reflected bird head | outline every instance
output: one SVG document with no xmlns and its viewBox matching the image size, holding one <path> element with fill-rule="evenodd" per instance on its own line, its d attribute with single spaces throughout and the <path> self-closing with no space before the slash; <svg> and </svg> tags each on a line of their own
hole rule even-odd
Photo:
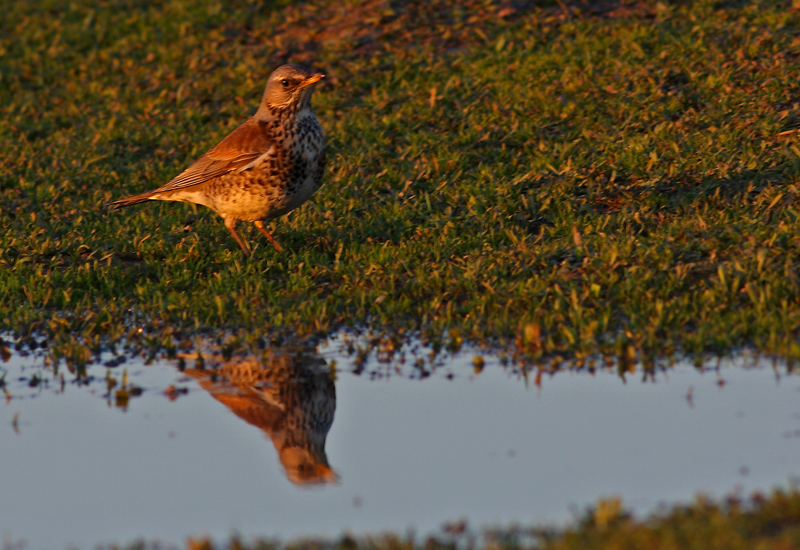
<svg viewBox="0 0 800 550">
<path fill-rule="evenodd" d="M 280 460 L 284 467 L 288 478 L 293 483 L 299 485 L 304 485 L 338 483 L 340 477 L 330 468 L 325 457 L 321 460 L 314 456 L 305 449 L 295 447 L 283 448 L 280 454 Z"/>
</svg>

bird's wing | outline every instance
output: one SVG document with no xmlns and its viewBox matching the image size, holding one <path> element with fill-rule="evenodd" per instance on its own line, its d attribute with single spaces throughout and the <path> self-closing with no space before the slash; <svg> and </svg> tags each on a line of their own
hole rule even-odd
<svg viewBox="0 0 800 550">
<path fill-rule="evenodd" d="M 205 182 L 233 171 L 240 171 L 250 168 L 259 157 L 269 153 L 275 144 L 268 132 L 267 125 L 258 120 L 251 118 L 238 127 L 213 148 L 198 159 L 183 172 L 166 184 L 153 192 L 162 192 L 185 188 Z"/>
</svg>

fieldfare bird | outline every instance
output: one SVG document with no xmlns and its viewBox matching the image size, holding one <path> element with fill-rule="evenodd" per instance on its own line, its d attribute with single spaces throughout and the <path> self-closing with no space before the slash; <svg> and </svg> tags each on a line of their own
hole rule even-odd
<svg viewBox="0 0 800 550">
<path fill-rule="evenodd" d="M 279 253 L 283 250 L 264 225 L 264 221 L 286 214 L 304 203 L 321 186 L 325 164 L 325 145 L 322 127 L 310 107 L 314 85 L 325 77 L 296 65 L 282 65 L 269 76 L 260 106 L 256 113 L 172 180 L 160 188 L 112 202 L 110 206 L 119 208 L 153 200 L 189 202 L 207 206 L 218 213 L 246 256 L 251 253 L 235 229 L 237 221 L 250 221 L 265 235 Z"/>
</svg>

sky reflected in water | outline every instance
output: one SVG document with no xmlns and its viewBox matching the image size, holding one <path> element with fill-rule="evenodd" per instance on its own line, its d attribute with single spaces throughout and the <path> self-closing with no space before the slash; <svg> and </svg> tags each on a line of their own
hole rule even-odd
<svg viewBox="0 0 800 550">
<path fill-rule="evenodd" d="M 1 365 L 10 399 L 0 406 L 0 437 L 3 441 L 0 463 L 0 535 L 7 546 L 25 540 L 29 549 L 132 542 L 135 538 L 181 543 L 188 535 L 283 537 L 416 531 L 419 535 L 440 531 L 444 521 L 466 519 L 473 528 L 520 523 L 563 522 L 602 496 L 621 495 L 625 506 L 641 513 L 691 498 L 700 490 L 718 497 L 731 492 L 785 486 L 800 469 L 800 379 L 782 367 L 749 367 L 725 362 L 718 371 L 701 372 L 684 363 L 645 382 L 640 371 L 621 379 L 612 371 L 545 374 L 539 387 L 488 355 L 481 374 L 474 374 L 473 353 L 463 351 L 420 380 L 411 354 L 403 367 L 370 365 L 359 375 L 353 374 L 353 358 L 340 355 L 338 342 L 308 354 L 277 350 L 261 362 L 206 363 L 202 372 L 191 359 L 182 373 L 176 361 L 159 360 L 148 366 L 133 359 L 111 369 L 98 365 L 89 366 L 90 383 L 79 387 L 65 368 L 64 391 L 40 358 L 15 356 Z M 125 370 L 129 382 L 144 391 L 129 399 L 126 410 L 117 407 L 116 388 L 107 394 L 106 372 L 121 382 Z M 49 381 L 30 388 L 34 374 Z M 327 365 L 338 365 L 334 383 Z"/>
</svg>

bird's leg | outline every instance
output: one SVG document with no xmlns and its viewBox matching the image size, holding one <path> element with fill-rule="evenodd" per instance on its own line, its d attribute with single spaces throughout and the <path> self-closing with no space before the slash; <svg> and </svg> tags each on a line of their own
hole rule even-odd
<svg viewBox="0 0 800 550">
<path fill-rule="evenodd" d="M 264 234 L 278 252 L 280 253 L 282 252 L 282 248 L 264 226 L 263 221 L 259 220 L 254 222 L 255 225 L 262 234 Z"/>
<path fill-rule="evenodd" d="M 225 217 L 224 220 L 224 226 L 228 229 L 235 239 L 246 257 L 250 257 L 250 252 L 237 232 L 236 233 L 235 227 L 237 220 L 234 218 L 229 218 Z"/>
</svg>

